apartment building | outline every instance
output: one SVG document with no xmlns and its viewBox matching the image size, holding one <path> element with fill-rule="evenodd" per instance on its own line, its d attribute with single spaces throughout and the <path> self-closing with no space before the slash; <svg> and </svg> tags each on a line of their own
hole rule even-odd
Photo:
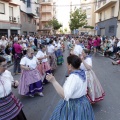
<svg viewBox="0 0 120 120">
<path fill-rule="evenodd" d="M 95 11 L 96 15 L 96 19 L 97 33 L 99 35 L 112 36 L 116 36 L 120 38 L 120 0 L 97 0 Z"/>
<path fill-rule="evenodd" d="M 0 0 L 0 36 L 5 35 L 9 36 L 15 34 L 20 34 L 20 28 L 21 30 L 20 25 L 20 11 L 19 4 L 19 0 Z"/>
<path fill-rule="evenodd" d="M 40 25 L 39 29 L 40 27 L 39 32 L 45 34 L 49 34 L 52 30 L 52 28 L 48 26 L 47 25 L 49 21 L 53 19 L 53 7 L 54 9 L 53 4 L 53 0 L 40 0 L 40 7 L 41 5 L 40 10 Z"/>
<path fill-rule="evenodd" d="M 95 0 L 81 0 L 80 5 L 81 9 L 86 12 L 87 18 L 87 25 L 85 26 L 90 26 L 95 27 L 95 12 L 94 14 L 95 9 L 94 4 Z M 94 29 L 86 28 L 80 28 L 79 31 L 82 32 L 88 32 L 89 34 L 94 35 L 95 34 L 94 31 L 95 33 Z"/>
<path fill-rule="evenodd" d="M 20 4 L 20 8 L 21 22 L 21 34 L 25 35 L 25 36 L 29 34 L 29 35 L 33 35 L 37 33 L 37 29 L 39 29 L 39 9 L 40 5 L 39 4 L 39 0 L 21 0 Z"/>
</svg>

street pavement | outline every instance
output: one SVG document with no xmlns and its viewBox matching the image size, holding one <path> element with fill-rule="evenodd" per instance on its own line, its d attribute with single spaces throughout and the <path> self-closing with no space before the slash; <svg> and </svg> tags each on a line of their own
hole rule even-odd
<svg viewBox="0 0 120 120">
<path fill-rule="evenodd" d="M 120 72 L 120 66 L 113 66 L 111 63 L 111 59 L 103 57 L 102 56 L 98 54 L 97 56 L 93 57 L 93 69 L 95 72 L 102 86 L 105 91 L 105 96 L 104 100 L 93 105 L 92 104 L 94 111 L 96 120 L 120 120 L 120 93 L 120 76 L 119 78 Z M 18 97 L 23 104 L 24 106 L 23 110 L 28 120 L 49 120 L 50 117 L 55 107 L 60 99 L 59 95 L 56 92 L 52 85 L 49 82 L 49 84 L 44 86 L 44 91 L 43 89 L 44 97 L 37 96 L 37 95 L 33 98 L 28 97 L 19 95 L 18 93 L 18 89 L 13 89 L 14 94 Z M 64 64 L 60 66 L 59 65 L 57 69 L 55 72 L 55 76 L 58 82 L 59 82 L 62 86 L 65 80 L 65 76 L 67 72 L 66 63 L 66 57 L 67 57 L 69 53 L 67 49 L 66 50 L 64 53 Z M 15 80 L 19 80 L 20 76 L 21 75 L 17 75 L 13 77 Z M 12 73 L 13 67 L 13 66 L 12 66 L 8 68 Z"/>
</svg>

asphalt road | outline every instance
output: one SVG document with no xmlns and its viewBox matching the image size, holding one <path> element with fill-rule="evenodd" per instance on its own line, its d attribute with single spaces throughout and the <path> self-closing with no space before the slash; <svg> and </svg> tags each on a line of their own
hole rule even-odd
<svg viewBox="0 0 120 120">
<path fill-rule="evenodd" d="M 106 93 L 104 100 L 93 105 L 93 107 L 95 114 L 96 120 L 120 120 L 120 86 L 120 66 L 114 66 L 111 64 L 111 60 L 108 58 L 103 57 L 99 55 L 95 56 L 97 57 L 93 57 L 93 69 L 95 72 L 105 91 L 105 95 Z M 22 96 L 19 95 L 17 89 L 13 89 L 14 94 L 21 100 L 24 106 L 23 110 L 28 120 L 49 120 L 51 114 L 60 99 L 60 98 L 51 84 L 47 84 L 49 85 L 45 85 L 44 88 L 43 92 L 45 96 L 44 97 L 36 96 L 33 98 Z M 68 50 L 67 49 L 64 53 L 64 59 L 65 61 L 63 65 L 59 66 L 55 72 L 55 76 L 58 82 L 59 82 L 62 86 L 65 80 L 65 76 L 67 71 L 66 64 L 66 58 L 68 54 Z M 17 75 L 13 77 L 15 80 L 19 80 L 20 76 L 21 75 Z M 12 65 L 11 67 L 7 68 L 11 71 L 12 71 L 13 67 Z"/>
</svg>

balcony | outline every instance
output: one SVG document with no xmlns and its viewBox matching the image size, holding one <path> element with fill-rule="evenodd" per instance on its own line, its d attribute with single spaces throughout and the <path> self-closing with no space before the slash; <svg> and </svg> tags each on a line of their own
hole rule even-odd
<svg viewBox="0 0 120 120">
<path fill-rule="evenodd" d="M 27 14 L 31 15 L 32 16 L 37 16 L 37 12 L 34 10 L 36 9 L 34 9 L 30 7 L 31 8 L 27 8 Z"/>
<path fill-rule="evenodd" d="M 46 18 L 48 17 L 45 18 L 46 17 L 41 18 L 40 22 L 41 21 L 42 22 L 46 22 L 51 20 L 51 18 Z"/>
<path fill-rule="evenodd" d="M 107 0 L 106 3 L 100 5 L 102 6 L 98 8 L 97 6 L 95 13 L 99 13 L 108 7 L 116 3 L 118 1 L 116 0 Z"/>
<path fill-rule="evenodd" d="M 40 4 L 43 5 L 52 5 L 53 2 L 50 0 L 42 0 Z"/>
<path fill-rule="evenodd" d="M 18 0 L 9 0 L 9 4 L 16 6 L 19 6 L 20 4 Z"/>
<path fill-rule="evenodd" d="M 52 13 L 52 9 L 42 9 L 41 12 L 44 13 Z"/>
</svg>

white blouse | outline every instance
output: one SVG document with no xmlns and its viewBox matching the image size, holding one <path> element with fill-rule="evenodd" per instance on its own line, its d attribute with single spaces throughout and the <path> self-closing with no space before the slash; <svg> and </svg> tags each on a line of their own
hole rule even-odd
<svg viewBox="0 0 120 120">
<path fill-rule="evenodd" d="M 12 76 L 10 71 L 6 70 L 5 71 L 5 72 L 0 75 L 0 98 L 7 96 L 9 93 L 10 95 L 10 93 L 12 90 L 12 82 L 14 82 L 13 76 Z"/>
<path fill-rule="evenodd" d="M 67 78 L 67 79 L 64 84 L 64 86 L 63 84 L 64 94 L 65 98 L 63 98 L 67 101 L 69 101 L 69 99 L 72 99 L 79 98 L 87 94 L 87 81 L 83 81 L 78 75 L 72 74 Z"/>
<path fill-rule="evenodd" d="M 84 61 L 90 66 L 92 67 L 92 58 L 91 57 L 87 57 Z M 81 63 L 80 69 L 87 71 L 85 70 L 87 70 L 83 63 Z"/>
<path fill-rule="evenodd" d="M 56 48 L 57 46 L 57 49 L 61 49 L 61 45 L 60 42 L 56 43 L 55 41 L 54 44 Z"/>
<path fill-rule="evenodd" d="M 43 52 L 39 50 L 36 55 L 37 58 L 43 58 L 45 55 L 46 57 L 46 52 L 43 53 Z M 43 59 L 42 59 L 42 63 L 45 62 L 49 61 L 47 59 L 47 58 Z"/>
<path fill-rule="evenodd" d="M 25 56 L 25 57 L 22 58 L 20 62 L 20 65 L 28 66 L 32 69 L 35 69 L 37 66 L 38 60 L 35 56 L 31 59 L 30 59 Z"/>
<path fill-rule="evenodd" d="M 77 55 L 78 56 L 82 54 L 83 48 L 79 45 L 75 45 L 74 49 L 73 50 L 73 54 Z"/>
<path fill-rule="evenodd" d="M 52 45 L 48 45 L 47 50 L 48 48 L 48 53 L 54 53 L 55 47 Z"/>
</svg>

